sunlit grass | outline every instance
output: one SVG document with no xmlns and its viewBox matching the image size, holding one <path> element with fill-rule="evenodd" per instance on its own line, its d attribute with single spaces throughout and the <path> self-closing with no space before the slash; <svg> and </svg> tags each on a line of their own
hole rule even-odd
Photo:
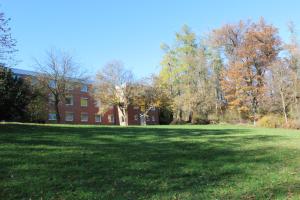
<svg viewBox="0 0 300 200">
<path fill-rule="evenodd" d="M 219 125 L 199 126 L 159 126 L 137 127 L 79 126 L 64 125 L 6 124 L 0 124 L 0 199 L 168 199 L 300 199 L 300 132 L 294 130 L 272 129 L 263 129 L 240 126 Z"/>
</svg>

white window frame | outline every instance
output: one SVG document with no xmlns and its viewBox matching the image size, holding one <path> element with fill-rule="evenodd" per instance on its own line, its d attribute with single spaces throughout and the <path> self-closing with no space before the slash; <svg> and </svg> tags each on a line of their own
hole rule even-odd
<svg viewBox="0 0 300 200">
<path fill-rule="evenodd" d="M 85 84 L 81 86 L 81 92 L 88 92 L 88 86 L 89 85 Z"/>
<path fill-rule="evenodd" d="M 108 122 L 110 123 L 114 123 L 115 122 L 114 115 L 108 115 Z"/>
<path fill-rule="evenodd" d="M 88 107 L 88 98 L 84 97 L 81 97 L 80 101 L 80 106 L 83 107 Z M 86 100 L 87 102 L 87 104 L 86 105 L 82 105 L 81 102 L 82 104 L 81 100 Z"/>
<path fill-rule="evenodd" d="M 65 103 L 66 106 L 73 106 L 74 104 L 74 99 L 73 95 L 67 95 L 66 98 L 67 100 L 67 98 L 71 98 L 71 103 L 69 104 Z"/>
<path fill-rule="evenodd" d="M 48 120 L 51 121 L 56 121 L 57 120 L 56 113 L 55 112 L 52 112 L 48 113 Z"/>
<path fill-rule="evenodd" d="M 74 90 L 74 86 L 70 83 L 67 83 L 66 86 L 66 90 L 69 91 L 73 91 Z"/>
<path fill-rule="evenodd" d="M 74 120 L 74 112 L 66 112 L 65 115 L 65 121 L 68 122 L 73 122 Z M 67 118 L 68 114 L 72 114 L 72 119 L 69 119 Z"/>
<path fill-rule="evenodd" d="M 101 123 L 102 122 L 102 118 L 101 115 L 96 114 L 95 117 L 95 123 Z M 99 117 L 99 120 L 97 120 L 97 117 Z"/>
<path fill-rule="evenodd" d="M 98 108 L 102 105 L 101 104 L 100 100 L 96 100 L 95 103 L 95 107 Z"/>
<path fill-rule="evenodd" d="M 152 122 L 153 122 L 157 121 L 156 120 L 154 115 L 151 116 Z"/>
<path fill-rule="evenodd" d="M 88 122 L 89 118 L 89 117 L 88 113 L 84 112 L 83 112 L 80 114 L 80 118 L 81 122 Z M 87 116 L 87 119 L 85 120 L 82 119 L 82 116 L 85 115 Z"/>
<path fill-rule="evenodd" d="M 53 93 L 49 93 L 48 97 L 48 101 L 50 104 L 54 104 L 55 98 Z"/>
</svg>

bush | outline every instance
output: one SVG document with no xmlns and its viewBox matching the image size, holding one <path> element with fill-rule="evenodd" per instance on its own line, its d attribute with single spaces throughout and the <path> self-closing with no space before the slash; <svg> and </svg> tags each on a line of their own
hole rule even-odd
<svg viewBox="0 0 300 200">
<path fill-rule="evenodd" d="M 289 120 L 288 123 L 284 124 L 283 128 L 284 127 L 285 128 L 296 129 L 300 129 L 300 121 L 298 120 Z"/>
<path fill-rule="evenodd" d="M 171 123 L 169 124 L 172 125 L 180 125 L 187 124 L 187 122 L 182 120 L 173 119 Z"/>
<path fill-rule="evenodd" d="M 240 113 L 236 112 L 238 111 L 231 110 L 227 110 L 224 114 L 223 116 L 222 114 L 220 121 L 223 122 L 233 124 L 247 123 L 250 121 Z"/>
<path fill-rule="evenodd" d="M 268 115 L 266 116 L 265 116 L 258 120 L 257 125 L 261 127 L 272 128 L 279 128 L 284 126 L 285 122 L 283 118 L 275 115 Z"/>
<path fill-rule="evenodd" d="M 159 120 L 160 124 L 166 125 L 172 123 L 173 119 L 173 114 L 171 110 L 166 108 L 161 108 L 159 114 Z"/>
<path fill-rule="evenodd" d="M 206 114 L 194 114 L 191 120 L 191 123 L 194 124 L 201 124 L 203 125 L 210 124 L 210 120 L 208 119 L 208 115 Z"/>
</svg>

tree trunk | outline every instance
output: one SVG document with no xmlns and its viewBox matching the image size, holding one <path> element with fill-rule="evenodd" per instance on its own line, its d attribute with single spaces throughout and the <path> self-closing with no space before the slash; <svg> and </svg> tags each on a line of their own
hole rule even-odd
<svg viewBox="0 0 300 200">
<path fill-rule="evenodd" d="M 193 117 L 193 111 L 190 111 L 189 116 L 188 122 L 191 123 L 192 123 Z"/>
<path fill-rule="evenodd" d="M 286 125 L 288 123 L 288 119 L 287 115 L 286 106 L 284 98 L 284 95 L 282 91 L 280 92 L 282 103 L 282 108 L 285 120 Z"/>
<path fill-rule="evenodd" d="M 252 101 L 252 107 L 253 121 L 253 125 L 256 126 L 256 122 L 257 112 L 257 105 L 258 103 L 256 97 L 254 97 Z"/>
<path fill-rule="evenodd" d="M 178 118 L 180 122 L 182 122 L 182 118 L 183 112 L 182 114 L 182 109 L 179 110 L 179 114 Z"/>
<path fill-rule="evenodd" d="M 128 126 L 128 112 L 127 108 L 125 108 L 118 106 L 118 108 L 119 122 L 121 126 Z"/>
<path fill-rule="evenodd" d="M 140 125 L 145 126 L 147 125 L 146 120 L 146 113 L 145 115 L 144 113 L 140 115 Z"/>
<path fill-rule="evenodd" d="M 55 107 L 56 117 L 57 123 L 60 123 L 61 121 L 59 107 L 59 101 L 56 97 L 55 100 Z"/>
</svg>

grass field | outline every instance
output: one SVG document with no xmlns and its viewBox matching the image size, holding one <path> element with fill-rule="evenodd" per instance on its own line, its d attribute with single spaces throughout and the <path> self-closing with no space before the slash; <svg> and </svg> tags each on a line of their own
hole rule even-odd
<svg viewBox="0 0 300 200">
<path fill-rule="evenodd" d="M 49 126 L 33 125 L 1 124 L 0 129 L 0 199 L 6 200 L 11 199 L 120 199 L 244 199 L 300 199 L 300 131 L 276 129 L 262 129 L 239 126 L 220 125 L 198 126 L 165 126 L 135 127 L 63 126 L 56 125 Z"/>
</svg>

